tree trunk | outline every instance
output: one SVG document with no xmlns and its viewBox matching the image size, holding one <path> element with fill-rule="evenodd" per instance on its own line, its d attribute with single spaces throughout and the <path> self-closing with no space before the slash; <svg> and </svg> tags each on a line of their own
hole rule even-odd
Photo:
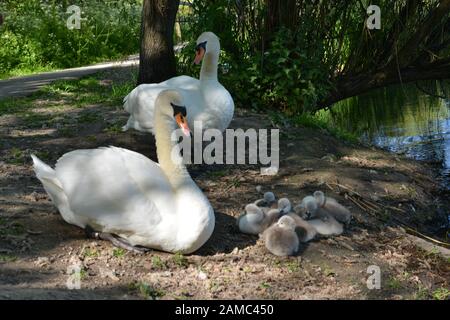
<svg viewBox="0 0 450 320">
<path fill-rule="evenodd" d="M 139 67 L 138 84 L 147 83 L 157 83 L 168 79 L 176 74 L 176 66 L 173 45 L 173 36 L 175 19 L 179 4 L 179 0 L 144 0 L 142 13 L 141 30 L 140 63 Z"/>
<path fill-rule="evenodd" d="M 298 15 L 298 11 L 297 7 L 296 0 L 266 0 L 266 4 L 267 12 L 265 22 L 265 31 L 266 35 L 265 40 L 270 42 L 270 36 L 272 35 L 280 29 L 280 27 L 285 27 L 294 30 L 297 26 Z"/>
</svg>

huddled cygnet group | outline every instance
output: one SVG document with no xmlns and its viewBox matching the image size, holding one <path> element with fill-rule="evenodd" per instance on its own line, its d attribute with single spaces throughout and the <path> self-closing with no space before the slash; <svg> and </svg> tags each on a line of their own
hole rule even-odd
<svg viewBox="0 0 450 320">
<path fill-rule="evenodd" d="M 258 235 L 264 242 L 267 249 L 272 253 L 278 256 L 296 255 L 300 248 L 300 244 L 308 242 L 319 236 L 329 236 L 340 235 L 344 229 L 344 225 L 348 225 L 352 216 L 350 211 L 333 198 L 327 196 L 321 191 L 315 191 L 312 196 L 305 196 L 298 205 L 292 206 L 289 198 L 281 198 L 277 201 L 273 192 L 266 192 L 262 199 L 258 199 L 253 203 L 246 205 L 245 210 L 237 220 L 237 224 L 240 231 L 247 234 Z"/>
</svg>

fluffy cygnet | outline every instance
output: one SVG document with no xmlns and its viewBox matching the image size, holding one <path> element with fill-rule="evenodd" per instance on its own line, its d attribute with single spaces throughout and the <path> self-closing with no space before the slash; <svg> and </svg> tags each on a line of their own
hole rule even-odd
<svg viewBox="0 0 450 320">
<path fill-rule="evenodd" d="M 272 253 L 278 256 L 285 256 L 294 255 L 298 252 L 299 248 L 299 240 L 297 235 L 295 231 L 296 224 L 293 218 L 289 216 L 282 216 L 277 222 L 265 230 L 261 236 L 265 243 L 266 248 Z"/>
<path fill-rule="evenodd" d="M 338 235 L 343 232 L 343 228 L 342 224 L 337 221 L 328 211 L 319 206 L 315 197 L 311 196 L 306 196 L 302 201 L 300 205 L 296 207 L 297 209 L 296 213 L 300 213 L 301 215 L 309 217 L 310 220 L 306 221 L 310 224 L 309 225 L 315 228 L 318 234 L 326 236 L 334 235 Z"/>
<path fill-rule="evenodd" d="M 269 207 L 269 208 L 276 203 L 276 199 L 274 193 L 272 192 L 265 192 L 264 195 L 264 197 L 255 201 L 254 204 L 259 207 Z"/>
<path fill-rule="evenodd" d="M 237 223 L 239 230 L 244 233 L 256 235 L 260 234 L 262 232 L 279 218 L 281 212 L 277 209 L 271 209 L 266 212 L 254 204 L 248 204 L 245 208 L 245 212 L 238 218 Z"/>
<path fill-rule="evenodd" d="M 313 194 L 317 202 L 318 206 L 324 209 L 336 219 L 340 222 L 347 224 L 350 222 L 352 215 L 349 210 L 337 202 L 334 198 L 328 197 L 321 191 L 315 191 Z"/>
<path fill-rule="evenodd" d="M 311 225 L 310 225 L 308 221 L 306 221 L 300 217 L 295 213 L 290 213 L 286 215 L 290 217 L 295 221 L 296 226 L 295 230 L 299 239 L 300 242 L 305 243 L 310 241 L 315 238 L 317 234 L 317 230 Z"/>
</svg>

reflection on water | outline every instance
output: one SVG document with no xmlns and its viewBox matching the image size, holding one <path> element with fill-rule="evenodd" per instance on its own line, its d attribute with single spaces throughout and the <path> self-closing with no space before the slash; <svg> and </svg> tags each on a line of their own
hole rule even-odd
<svg viewBox="0 0 450 320">
<path fill-rule="evenodd" d="M 428 95 L 414 85 L 398 86 L 377 90 L 361 96 L 348 99 L 333 107 L 330 112 L 331 119 L 335 125 L 347 130 L 361 137 L 362 140 L 393 152 L 401 153 L 418 160 L 434 162 L 441 168 L 441 177 L 445 185 L 450 189 L 450 88 L 449 84 L 435 83 L 431 88 L 429 84 L 426 91 L 436 93 L 440 97 Z"/>
</svg>

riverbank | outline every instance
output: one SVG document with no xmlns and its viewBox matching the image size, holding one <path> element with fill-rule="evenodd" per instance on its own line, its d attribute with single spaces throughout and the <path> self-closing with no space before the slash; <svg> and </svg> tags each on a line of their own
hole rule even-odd
<svg viewBox="0 0 450 320">
<path fill-rule="evenodd" d="M 51 203 L 32 169 L 29 154 L 34 152 L 51 165 L 64 153 L 74 149 L 113 145 L 131 149 L 155 159 L 153 137 L 133 131 L 123 133 L 119 130 L 128 117 L 121 107 L 121 99 L 131 87 L 135 69 L 123 68 L 98 74 L 81 80 L 56 83 L 29 97 L 0 102 L 0 181 L 0 298 L 62 299 L 67 298 L 94 299 L 114 298 L 207 299 L 223 298 L 236 299 L 266 298 L 283 299 L 375 299 L 433 299 L 448 298 L 450 273 L 448 260 L 436 248 L 420 249 L 404 225 L 436 238 L 450 207 L 434 179 L 434 170 L 427 165 L 379 150 L 339 140 L 325 130 L 279 125 L 266 116 L 237 108 L 231 128 L 280 128 L 280 170 L 277 176 L 260 176 L 259 167 L 238 165 L 190 166 L 189 170 L 214 207 L 217 220 L 213 236 L 197 253 L 187 256 L 173 255 L 155 251 L 138 255 L 114 248 L 108 242 L 87 240 L 83 231 L 64 222 Z M 319 239 L 309 244 L 297 257 L 279 258 L 268 253 L 259 238 L 239 233 L 234 222 L 246 204 L 260 196 L 255 189 L 257 185 L 272 191 L 279 197 L 285 196 L 295 202 L 316 190 L 321 190 L 337 199 L 352 211 L 355 218 L 343 235 L 329 239 Z M 81 266 L 81 290 L 67 290 L 68 266 Z M 380 266 L 381 289 L 367 289 L 367 268 L 373 265 Z"/>
</svg>

